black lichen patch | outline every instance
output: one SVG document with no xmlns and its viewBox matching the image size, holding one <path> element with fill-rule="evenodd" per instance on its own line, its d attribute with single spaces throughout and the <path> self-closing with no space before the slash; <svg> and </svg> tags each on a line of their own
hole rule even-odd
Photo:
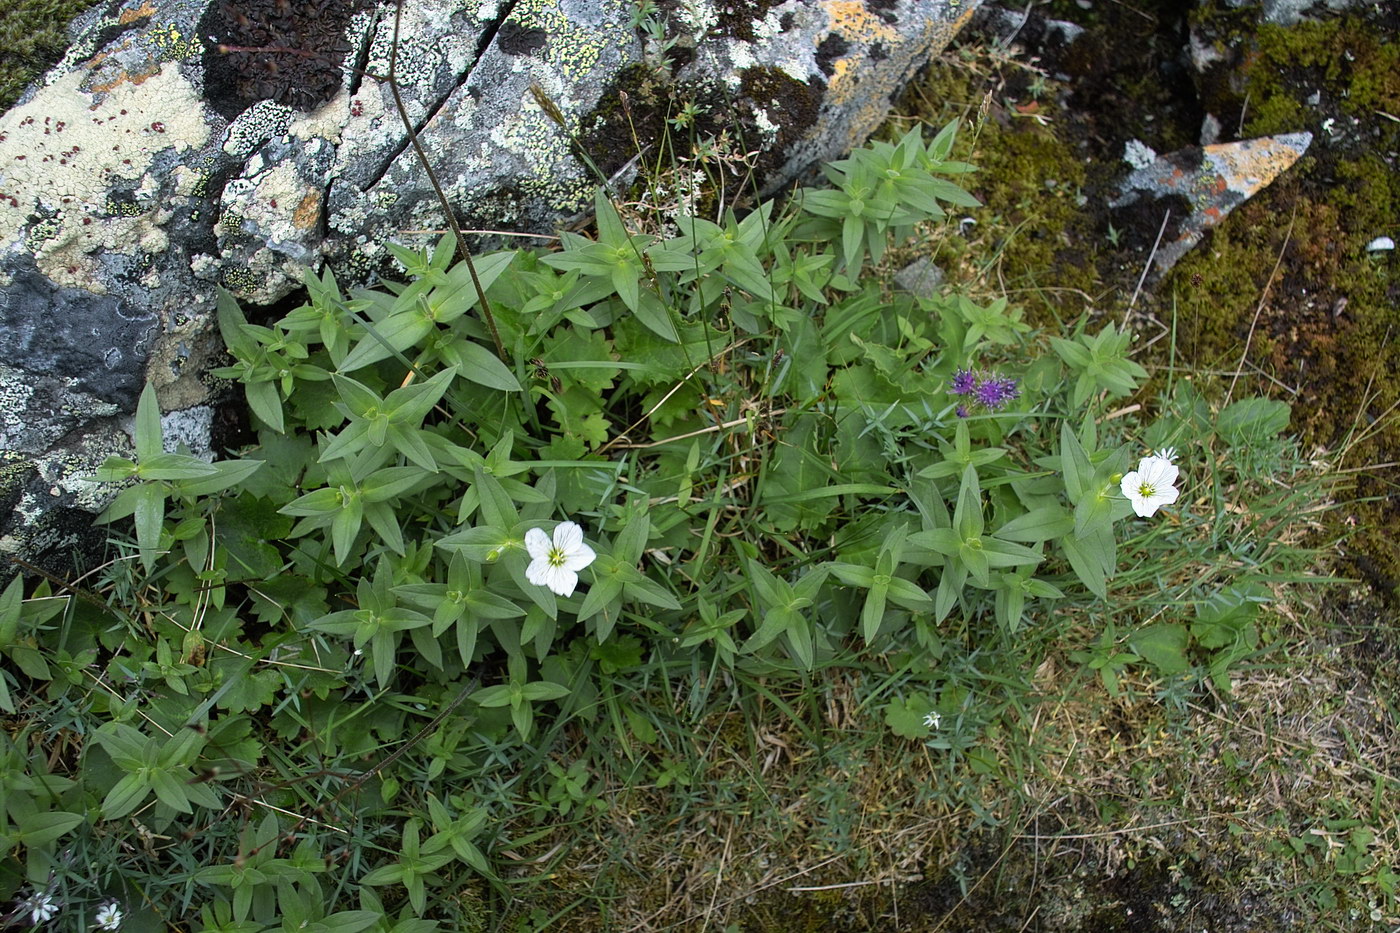
<svg viewBox="0 0 1400 933">
<path fill-rule="evenodd" d="M 1185 145 L 1198 143 L 1203 114 L 1185 50 L 1189 43 L 1187 18 L 1194 5 L 1172 0 L 1127 5 L 1098 3 L 1088 14 L 1071 0 L 1056 0 L 1032 16 L 1017 34 L 1015 43 L 1040 57 L 1040 67 L 1071 79 L 1064 107 L 1076 114 L 1075 134 L 1087 142 L 1091 155 L 1109 163 L 1121 157 L 1123 142 L 1136 137 L 1159 152 L 1171 152 Z M 1064 19 L 1092 28 L 1066 46 L 1060 32 L 1046 28 L 1045 19 Z"/>
<path fill-rule="evenodd" d="M 816 122 L 826 87 L 819 77 L 809 82 L 799 81 L 776 68 L 750 68 L 740 72 L 740 88 L 737 96 L 720 87 L 679 87 L 644 64 L 624 69 L 593 111 L 581 121 L 581 129 L 574 142 L 603 175 L 610 177 L 642 151 L 653 157 L 685 159 L 693 142 L 721 137 L 758 154 L 750 165 L 760 179 L 785 162 L 790 146 Z M 699 112 L 682 127 L 671 122 L 689 103 Z M 778 127 L 774 135 L 765 136 L 754 113 L 764 112 L 764 124 Z"/>
<path fill-rule="evenodd" d="M 714 0 L 712 5 L 716 16 L 716 22 L 709 35 L 733 38 L 748 42 L 756 41 L 755 25 L 763 20 L 769 10 L 784 0 Z M 673 14 L 680 5 L 680 0 L 662 0 L 657 6 L 666 14 Z M 703 35 L 695 39 L 704 39 Z"/>
<path fill-rule="evenodd" d="M 831 33 L 818 46 L 815 58 L 819 69 L 828 77 L 833 76 L 835 69 L 834 63 L 848 52 L 850 44 L 845 38 L 835 33 Z"/>
<path fill-rule="evenodd" d="M 353 14 L 368 5 L 368 0 L 237 0 L 233 2 L 211 3 L 199 25 L 200 35 L 208 39 L 204 59 L 206 96 L 212 108 L 230 121 L 255 101 L 270 99 L 302 111 L 310 111 L 330 100 L 342 85 L 344 63 L 352 48 L 345 34 Z"/>
<path fill-rule="evenodd" d="M 3 271 L 11 275 L 11 283 L 0 306 L 0 358 L 19 361 L 23 369 L 34 374 L 74 379 L 79 389 L 133 411 L 143 382 L 146 352 L 160 325 L 156 315 L 111 295 L 96 295 L 82 289 L 57 286 L 38 270 L 31 257 L 23 255 L 8 260 Z"/>
<path fill-rule="evenodd" d="M 877 16 L 888 25 L 897 25 L 900 20 L 894 11 L 896 6 L 896 0 L 866 0 L 866 6 L 869 11 Z"/>
<path fill-rule="evenodd" d="M 547 36 L 544 30 L 539 28 L 527 28 L 514 21 L 506 21 L 497 32 L 496 40 L 498 47 L 507 54 L 515 56 L 531 55 L 547 45 Z"/>
<path fill-rule="evenodd" d="M 1177 192 L 1158 197 L 1142 196 L 1109 211 L 1109 223 L 1118 234 L 1119 246 L 1130 254 L 1146 257 L 1157 243 L 1159 231 L 1161 244 L 1172 244 L 1182 235 L 1181 225 L 1193 214 L 1193 206 L 1186 197 Z"/>
<path fill-rule="evenodd" d="M 778 143 L 782 147 L 795 140 L 817 122 L 826 87 L 818 78 L 808 82 L 799 81 L 780 69 L 768 67 L 756 67 L 743 70 L 740 75 L 742 94 L 755 106 L 763 109 L 770 121 L 778 126 Z"/>
</svg>

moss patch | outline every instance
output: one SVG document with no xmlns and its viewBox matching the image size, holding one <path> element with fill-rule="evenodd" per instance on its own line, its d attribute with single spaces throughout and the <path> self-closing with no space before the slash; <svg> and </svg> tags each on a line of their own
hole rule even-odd
<svg viewBox="0 0 1400 933">
<path fill-rule="evenodd" d="M 25 87 L 61 58 L 68 45 L 66 27 L 71 19 L 91 6 L 89 0 L 0 0 L 0 111 L 8 110 L 15 102 Z"/>
<path fill-rule="evenodd" d="M 1265 374 L 1251 382 L 1294 405 L 1294 426 L 1308 443 L 1331 451 L 1350 450 L 1343 466 L 1357 469 L 1356 495 L 1373 501 L 1353 503 L 1339 517 L 1354 530 L 1347 547 L 1349 558 L 1383 592 L 1394 594 L 1400 575 L 1400 497 L 1395 497 L 1396 472 L 1363 467 L 1400 460 L 1400 421 L 1393 414 L 1381 420 L 1400 394 L 1400 265 L 1394 252 L 1368 253 L 1364 246 L 1380 234 L 1394 235 L 1400 211 L 1400 123 L 1384 115 L 1400 113 L 1400 45 L 1394 41 L 1400 18 L 1396 14 L 1350 15 L 1326 21 L 1248 28 L 1233 16 L 1218 13 L 1202 27 L 1218 30 L 1217 47 L 1235 52 L 1228 67 L 1211 72 L 1202 87 L 1207 99 L 1227 117 L 1243 118 L 1246 137 L 1309 129 L 1316 135 L 1308 155 L 1282 179 L 1238 210 L 1205 242 L 1183 260 L 1158 290 L 1161 309 L 1174 302 L 1189 359 L 1198 366 L 1234 368 L 1249 337 L 1249 361 Z M 1276 263 L 1279 271 L 1262 304 L 1265 285 Z"/>
<path fill-rule="evenodd" d="M 996 257 L 985 271 L 1042 324 L 1094 307 L 1121 317 L 1136 287 L 1167 205 L 1155 201 L 1133 215 L 1106 210 L 1113 184 L 1124 174 L 1123 143 L 1137 137 L 1163 154 L 1196 144 L 1205 113 L 1218 117 L 1223 141 L 1311 129 L 1315 138 L 1307 156 L 1223 221 L 1161 281 L 1148 281 L 1133 310 L 1176 332 L 1177 368 L 1233 372 L 1249 347 L 1237 394 L 1261 393 L 1288 401 L 1304 443 L 1334 456 L 1344 450 L 1359 501 L 1336 513 L 1331 533 L 1347 533 L 1352 570 L 1391 592 L 1400 578 L 1400 500 L 1396 470 L 1363 467 L 1400 460 L 1400 420 L 1390 408 L 1400 395 L 1400 262 L 1395 252 L 1367 254 L 1365 245 L 1380 234 L 1395 237 L 1400 201 L 1400 41 L 1400 14 L 1376 9 L 1289 27 L 1258 25 L 1257 10 L 1234 10 L 1217 0 L 1187 11 L 1178 4 L 1099 4 L 1084 12 L 1070 0 L 1053 0 L 1045 14 L 1085 25 L 1090 31 L 1067 47 L 1036 47 L 1013 58 L 990 50 L 989 37 L 969 34 L 965 46 L 933 65 L 904 106 L 933 124 L 961 115 L 967 124 L 959 156 L 980 166 L 971 188 L 988 205 L 975 226 L 940 242 L 936 259 L 947 269 Z M 1194 82 L 1181 80 L 1189 26 L 1200 54 L 1215 61 Z M 1142 360 L 1160 373 L 1171 359 L 1170 340 L 1162 339 Z M 1143 319 L 1138 329 L 1152 337 L 1154 322 Z"/>
</svg>

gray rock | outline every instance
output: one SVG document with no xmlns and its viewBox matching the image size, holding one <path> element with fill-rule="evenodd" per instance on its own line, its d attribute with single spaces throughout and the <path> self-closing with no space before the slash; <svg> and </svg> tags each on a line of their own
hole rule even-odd
<svg viewBox="0 0 1400 933">
<path fill-rule="evenodd" d="M 1277 25 L 1291 25 L 1320 13 L 1334 13 L 1343 11 L 1357 5 L 1357 0 L 1262 0 L 1262 22 Z M 1226 6 L 1238 8 L 1258 5 L 1259 0 L 1226 0 Z"/>
<path fill-rule="evenodd" d="M 922 257 L 911 262 L 894 275 L 894 281 L 903 290 L 918 297 L 929 298 L 935 297 L 944 280 L 944 272 L 929 257 Z"/>
<path fill-rule="evenodd" d="M 114 0 L 79 19 L 65 59 L 0 120 L 0 349 L 9 368 L 0 374 L 0 393 L 25 411 L 1 422 L 0 552 L 31 554 L 44 511 L 100 509 L 105 492 L 80 482 L 108 453 L 130 450 L 118 414 L 131 411 L 144 381 L 154 382 L 166 411 L 196 408 L 209 400 L 205 372 L 221 350 L 211 322 L 217 286 L 229 288 L 244 304 L 270 305 L 297 289 L 305 273 L 330 260 L 342 283 L 365 283 L 392 269 L 385 242 L 429 243 L 446 224 L 442 209 L 417 161 L 386 82 L 395 25 L 394 4 L 356 0 Z M 637 23 L 629 0 L 404 0 L 396 65 L 405 108 L 460 220 L 469 228 L 545 232 L 586 210 L 598 169 L 627 182 L 637 148 L 655 154 L 669 133 L 714 137 L 755 168 L 762 189 L 773 192 L 862 141 L 883 117 L 898 88 L 969 19 L 981 0 L 759 0 L 743 6 L 720 0 L 663 0 L 653 29 Z M 663 95 L 696 105 L 692 127 L 671 128 Z M 187 440 L 198 448 L 202 430 L 197 414 Z"/>
</svg>

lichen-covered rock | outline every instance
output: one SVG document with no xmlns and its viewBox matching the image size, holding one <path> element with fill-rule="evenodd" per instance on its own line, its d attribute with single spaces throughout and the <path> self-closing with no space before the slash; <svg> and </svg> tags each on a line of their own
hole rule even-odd
<svg viewBox="0 0 1400 933">
<path fill-rule="evenodd" d="M 211 323 L 217 286 L 228 288 L 245 303 L 269 305 L 297 289 L 305 273 L 330 260 L 343 282 L 368 281 L 390 269 L 387 240 L 422 244 L 445 225 L 443 210 L 416 157 L 386 78 L 393 62 L 405 109 L 458 217 L 469 228 L 546 232 L 587 208 L 597 169 L 626 177 L 639 149 L 654 156 L 667 134 L 722 137 L 770 192 L 861 141 L 882 120 L 892 95 L 970 16 L 981 0 L 687 0 L 665 0 L 643 21 L 631 0 L 404 0 L 402 7 L 375 0 L 113 0 L 76 21 L 67 57 L 0 119 L 0 351 L 9 368 L 0 374 L 0 393 L 15 400 L 0 428 L 5 475 L 0 486 L 0 551 L 31 553 L 34 522 L 49 507 L 93 509 L 104 497 L 76 479 L 125 446 L 120 420 L 149 379 L 166 410 L 194 408 L 208 400 L 203 375 L 220 348 Z M 693 105 L 688 127 L 667 121 L 684 102 Z"/>
<path fill-rule="evenodd" d="M 1116 211 L 1155 212 L 1162 216 L 1162 236 L 1153 256 L 1155 273 L 1165 273 L 1204 236 L 1205 232 L 1289 168 L 1306 152 L 1312 141 L 1312 133 L 1303 132 L 1186 149 L 1156 158 L 1154 153 L 1130 150 L 1129 158 L 1142 160 L 1120 185 L 1120 193 L 1108 205 Z"/>
</svg>

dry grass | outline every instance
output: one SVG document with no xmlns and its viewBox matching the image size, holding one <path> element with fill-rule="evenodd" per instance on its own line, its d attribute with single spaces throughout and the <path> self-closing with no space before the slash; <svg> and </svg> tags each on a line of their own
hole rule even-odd
<svg viewBox="0 0 1400 933">
<path fill-rule="evenodd" d="M 1124 676 L 1122 697 L 1111 697 L 1064 653 L 1052 653 L 1035 672 L 1024 721 L 1008 715 L 986 734 L 995 769 L 949 768 L 945 753 L 890 734 L 869 696 L 880 675 L 833 671 L 822 680 L 799 725 L 772 710 L 719 706 L 689 725 L 678 708 L 672 737 L 684 736 L 689 783 L 658 787 L 615 772 L 598 792 L 608 807 L 585 823 L 564 825 L 522 850 L 521 878 L 534 877 L 524 901 L 568 910 L 564 928 L 583 931 L 860 930 L 1210 930 L 1367 929 L 1374 907 L 1379 923 L 1400 923 L 1393 900 L 1376 889 L 1376 869 L 1349 874 L 1338 869 L 1354 828 L 1330 829 L 1328 820 L 1356 820 L 1375 835 L 1368 849 L 1376 867 L 1400 863 L 1400 822 L 1386 801 L 1400 781 L 1395 712 L 1384 687 L 1358 671 L 1357 640 L 1344 627 L 1318 625 L 1326 610 L 1317 600 L 1280 605 L 1272 618 L 1278 645 L 1265 664 L 1238 674 L 1229 697 L 1203 686 L 1178 703 L 1162 700 L 1162 686 L 1139 674 Z M 1153 925 L 1129 925 L 1135 915 Z"/>
</svg>

